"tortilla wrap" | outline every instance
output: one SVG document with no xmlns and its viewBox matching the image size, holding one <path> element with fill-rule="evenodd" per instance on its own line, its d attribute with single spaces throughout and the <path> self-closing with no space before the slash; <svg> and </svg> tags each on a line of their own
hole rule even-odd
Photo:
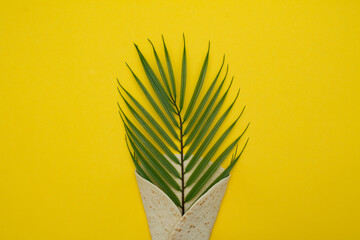
<svg viewBox="0 0 360 240">
<path fill-rule="evenodd" d="M 203 195 L 199 199 L 200 193 L 193 200 L 186 203 L 185 208 L 186 212 L 182 217 L 181 211 L 162 190 L 152 183 L 140 176 L 135 172 L 136 178 L 140 192 L 149 227 L 152 240 L 208 240 L 210 236 L 229 180 L 229 176 L 220 181 L 211 188 Z M 219 168 L 208 182 L 200 192 L 207 189 L 208 185 L 225 169 Z M 191 171 L 185 175 L 185 180 L 188 178 L 192 171 Z M 186 194 L 192 187 L 188 187 Z M 209 162 L 208 168 L 211 164 Z"/>
</svg>

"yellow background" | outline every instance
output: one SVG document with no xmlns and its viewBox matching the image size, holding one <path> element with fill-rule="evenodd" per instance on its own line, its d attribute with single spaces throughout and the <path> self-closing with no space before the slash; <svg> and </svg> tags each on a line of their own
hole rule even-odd
<svg viewBox="0 0 360 240">
<path fill-rule="evenodd" d="M 165 35 L 178 77 L 182 46 L 182 32 L 186 34 L 188 50 L 190 78 L 189 89 L 193 87 L 205 53 L 208 40 L 212 42 L 208 77 L 213 76 L 224 52 L 230 65 L 230 73 L 235 76 L 234 87 L 242 87 L 240 99 L 231 115 L 232 120 L 244 103 L 248 106 L 239 126 L 239 132 L 250 120 L 250 142 L 245 154 L 234 170 L 211 239 L 360 239 L 359 149 L 360 7 L 358 1 L 178 1 L 152 1 L 2 1 L 0 12 L 0 161 L 0 239 L 8 240 L 47 239 L 150 239 L 149 233 L 134 175 L 134 169 L 124 143 L 124 131 L 117 112 L 116 76 L 140 99 L 140 93 L 124 64 L 125 59 L 139 74 L 141 69 L 132 42 L 136 42 L 154 64 L 147 38 L 151 38 L 160 50 L 161 34 Z M 226 104 L 236 93 L 234 88 Z"/>
</svg>

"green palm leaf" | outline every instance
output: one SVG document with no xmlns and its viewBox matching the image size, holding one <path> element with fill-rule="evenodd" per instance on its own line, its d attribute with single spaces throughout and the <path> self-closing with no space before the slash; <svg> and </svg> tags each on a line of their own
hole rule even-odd
<svg viewBox="0 0 360 240">
<path fill-rule="evenodd" d="M 175 101 L 176 99 L 176 86 L 174 74 L 171 61 L 170 58 L 165 42 L 163 35 L 162 37 L 163 43 L 165 54 L 166 60 L 168 71 L 169 76 L 171 83 L 172 89 L 172 93 Z"/>
<path fill-rule="evenodd" d="M 186 54 L 185 37 L 183 33 L 184 48 L 183 49 L 182 63 L 181 80 L 181 86 L 180 91 L 181 89 L 180 97 L 180 101 L 179 105 L 180 111 L 184 108 L 183 107 L 185 96 L 186 85 L 187 69 Z"/>
<path fill-rule="evenodd" d="M 209 63 L 210 42 L 194 90 L 186 90 L 188 78 L 187 53 L 185 42 L 185 38 L 183 34 L 183 46 L 180 76 L 180 89 L 177 89 L 173 65 L 164 38 L 162 40 L 165 56 L 165 62 L 161 61 L 153 43 L 149 40 L 160 76 L 159 78 L 136 44 L 135 47 L 142 67 L 150 84 L 151 88 L 148 90 L 130 67 L 126 64 L 145 97 L 149 102 L 152 108 L 146 108 L 118 82 L 118 91 L 127 109 L 131 113 L 128 118 L 119 105 L 119 113 L 126 131 L 126 144 L 137 173 L 163 190 L 180 210 L 184 214 L 188 206 L 198 197 L 202 195 L 223 178 L 228 176 L 243 152 L 248 142 L 246 142 L 239 156 L 236 149 L 228 167 L 219 172 L 220 165 L 228 158 L 235 147 L 246 132 L 249 124 L 241 133 L 217 158 L 213 157 L 239 121 L 244 111 L 245 106 L 238 117 L 222 132 L 220 130 L 229 116 L 230 110 L 234 108 L 239 92 L 229 106 L 221 114 L 226 98 L 229 94 L 233 82 L 233 78 L 223 94 L 222 90 L 229 71 L 227 66 L 224 77 L 220 77 L 225 61 L 224 56 L 221 65 L 209 88 L 204 90 L 203 89 Z M 153 111 L 161 118 L 160 123 L 153 118 Z M 187 194 L 186 187 L 191 187 Z M 166 63 L 167 73 L 163 67 Z M 219 78 L 223 78 L 218 86 Z M 176 96 L 180 96 L 178 101 Z M 187 166 L 184 161 L 188 161 Z"/>
<path fill-rule="evenodd" d="M 192 96 L 188 107 L 184 116 L 184 122 L 186 121 L 190 114 L 200 93 L 205 77 L 207 69 L 209 56 L 210 47 L 210 43 L 209 42 L 207 53 L 201 70 L 200 75 L 197 82 L 194 92 Z"/>
<path fill-rule="evenodd" d="M 157 64 L 159 71 L 165 86 L 167 90 L 167 93 L 173 98 L 172 94 L 171 93 L 169 83 L 166 75 L 162 64 L 157 53 L 155 48 L 152 42 L 148 39 L 153 49 L 154 54 Z"/>
</svg>

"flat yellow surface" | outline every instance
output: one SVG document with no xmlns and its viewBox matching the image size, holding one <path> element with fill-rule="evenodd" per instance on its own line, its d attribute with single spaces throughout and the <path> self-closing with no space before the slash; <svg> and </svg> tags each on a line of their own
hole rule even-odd
<svg viewBox="0 0 360 240">
<path fill-rule="evenodd" d="M 229 118 L 234 119 L 242 106 L 246 103 L 247 109 L 236 131 L 241 131 L 247 122 L 252 121 L 247 135 L 251 138 L 245 154 L 234 170 L 211 239 L 217 240 L 240 239 L 317 239 L 360 239 L 360 176 L 359 131 L 360 113 L 360 21 L 358 1 L 177 1 L 152 1 L 2 1 L 0 14 L 0 240 L 68 240 L 151 239 L 134 176 L 134 169 L 124 143 L 124 131 L 117 112 L 116 76 L 140 99 L 144 99 L 125 66 L 125 60 L 142 76 L 141 67 L 132 43 L 136 42 L 154 64 L 147 38 L 151 38 L 161 53 L 161 34 L 165 35 L 176 73 L 179 77 L 183 31 L 187 40 L 190 78 L 188 88 L 193 89 L 209 40 L 211 45 L 208 86 L 225 52 L 230 74 L 235 76 L 234 88 L 242 87 L 240 98 Z M 226 104 L 235 96 L 236 90 L 232 89 Z M 227 143 L 237 135 L 231 134 Z"/>
</svg>

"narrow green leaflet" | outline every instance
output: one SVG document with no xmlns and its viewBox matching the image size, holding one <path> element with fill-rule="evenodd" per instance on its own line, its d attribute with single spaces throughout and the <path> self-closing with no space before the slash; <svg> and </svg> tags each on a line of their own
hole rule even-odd
<svg viewBox="0 0 360 240">
<path fill-rule="evenodd" d="M 145 86 L 141 83 L 140 79 L 137 77 L 128 64 L 126 64 L 127 66 L 130 70 L 136 81 L 145 95 L 148 100 L 164 123 L 171 133 L 172 131 L 173 135 L 175 135 L 177 139 L 179 139 L 173 127 L 162 111 L 156 103 L 154 99 L 151 97 L 150 93 L 146 90 Z"/>
<path fill-rule="evenodd" d="M 123 88 L 119 82 L 118 82 L 120 87 L 122 88 L 127 95 L 135 105 L 146 118 L 157 131 L 166 142 L 171 146 L 176 146 L 175 150 L 179 151 L 178 148 L 172 140 L 171 138 L 156 121 L 150 114 L 128 91 Z M 176 139 L 178 137 L 175 131 L 170 133 L 173 135 Z M 118 91 L 125 102 L 125 100 L 120 91 L 118 87 Z"/>
<path fill-rule="evenodd" d="M 165 182 L 161 177 L 151 166 L 147 161 L 145 157 L 141 154 L 141 152 L 137 147 L 132 141 L 130 137 L 129 138 L 130 144 L 131 144 L 141 163 L 154 181 L 169 197 L 175 204 L 177 206 L 181 206 L 181 204 L 178 198 L 172 190 Z"/>
<path fill-rule="evenodd" d="M 224 151 L 214 162 L 207 170 L 198 181 L 191 190 L 190 190 L 185 199 L 185 203 L 193 199 L 200 191 L 212 176 L 220 166 L 221 164 L 226 158 L 230 153 L 237 143 L 239 141 L 240 137 L 239 137 L 231 144 Z"/>
<path fill-rule="evenodd" d="M 188 107 L 185 113 L 184 118 L 184 122 L 185 122 L 191 113 L 192 110 L 199 95 L 204 81 L 208 65 L 209 54 L 210 46 L 210 42 L 208 48 L 207 52 L 198 80 L 193 94 Z"/>
<path fill-rule="evenodd" d="M 165 43 L 164 37 L 162 36 L 163 43 L 167 65 L 169 76 L 172 88 L 172 91 L 173 95 L 175 101 L 176 99 L 176 85 L 175 81 L 174 74 L 172 66 L 170 57 Z"/>
<path fill-rule="evenodd" d="M 162 64 L 159 58 L 155 48 L 152 42 L 148 39 L 148 40 L 152 46 L 154 54 L 157 64 L 160 74 L 165 86 L 170 97 L 172 97 L 172 92 L 171 94 L 169 83 L 166 75 Z"/>
<path fill-rule="evenodd" d="M 183 47 L 182 65 L 181 78 L 180 101 L 179 105 L 180 111 L 182 110 L 184 102 L 186 86 L 187 70 L 186 53 L 185 37 L 183 34 L 184 48 Z"/>
<path fill-rule="evenodd" d="M 213 89 L 214 88 L 219 76 L 222 69 L 224 62 L 225 58 L 224 56 L 222 64 L 219 71 L 211 85 L 200 103 L 185 129 L 184 134 L 185 136 L 188 132 L 188 131 L 192 129 L 192 127 L 196 122 L 197 121 L 200 114 L 211 94 Z M 224 78 L 225 80 L 228 72 L 228 69 L 227 67 L 226 73 Z"/>
</svg>

